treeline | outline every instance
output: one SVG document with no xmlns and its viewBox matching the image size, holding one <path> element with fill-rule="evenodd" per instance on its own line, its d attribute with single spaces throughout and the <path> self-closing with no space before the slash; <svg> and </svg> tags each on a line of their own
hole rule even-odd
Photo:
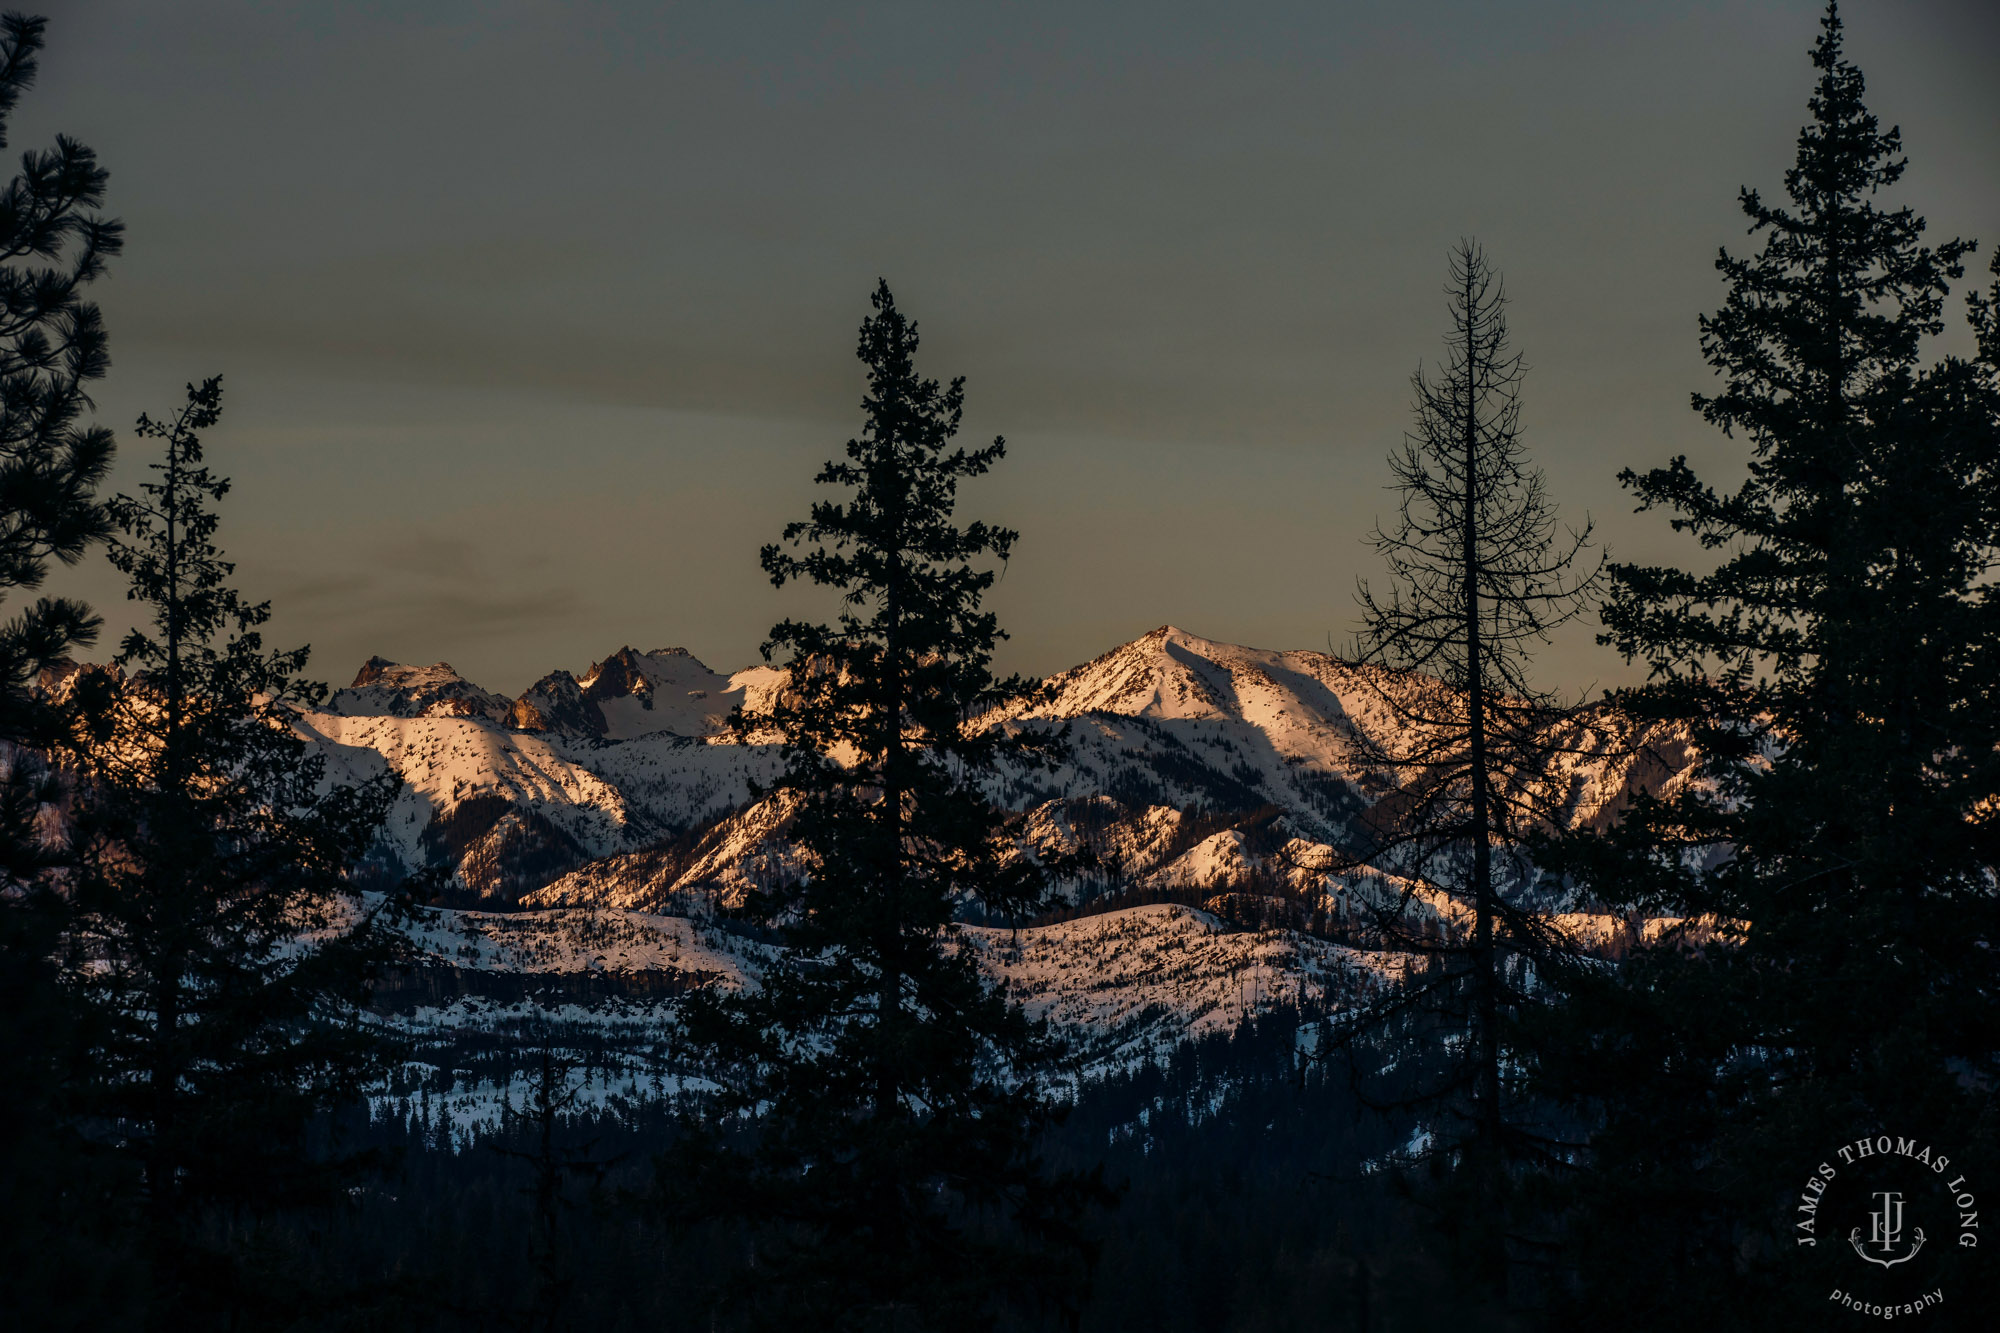
<svg viewBox="0 0 2000 1333">
<path fill-rule="evenodd" d="M 1434 1242 L 1426 1208 L 1386 1172 L 1364 1170 L 1406 1142 L 1412 1126 L 1373 1114 L 1331 1067 L 1301 1071 L 1294 1055 L 1313 1019 L 1281 1008 L 1242 1027 L 1185 1043 L 1167 1061 L 1091 1084 L 1046 1142 L 1051 1162 L 1086 1169 L 1100 1165 L 1119 1186 L 1119 1204 L 1098 1220 L 1095 1292 L 1077 1326 L 1092 1333 L 1422 1330 L 1506 1327 L 1505 1310 L 1456 1284 Z M 580 1115 L 562 1122 L 553 1145 L 589 1169 L 567 1173 L 554 1206 L 560 1223 L 552 1245 L 543 1239 L 537 1181 L 542 1132 L 531 1097 L 490 1142 L 460 1153 L 432 1151 L 397 1126 L 351 1123 L 353 1141 L 400 1154 L 396 1179 L 359 1193 L 352 1207 L 288 1223 L 270 1237 L 318 1288 L 344 1293 L 339 1306 L 301 1327 L 525 1327 L 552 1285 L 564 1291 L 557 1327 L 699 1331 L 728 1325 L 715 1306 L 716 1278 L 742 1259 L 734 1237 L 680 1229 L 645 1205 L 654 1190 L 654 1156 L 680 1129 L 665 1105 L 626 1116 Z M 1037 1318 L 1009 1318 L 1000 1325 L 1011 1331 L 1048 1326 Z"/>
<path fill-rule="evenodd" d="M 100 628 L 89 607 L 42 596 L 0 628 L 0 1226 L 0 1304 L 25 1327 L 866 1329 L 1786 1327 L 1842 1291 L 1879 1311 L 1932 1284 L 1952 1292 L 1931 1323 L 1972 1326 L 1993 1288 L 1975 1202 L 2000 1165 L 2000 931 L 2000 289 L 1965 301 L 1973 353 L 1930 358 L 1971 244 L 1924 245 L 1922 218 L 1877 201 L 1903 174 L 1901 138 L 1869 114 L 1832 5 L 1812 57 L 1818 75 L 1782 206 L 1743 192 L 1755 255 L 1720 257 L 1725 303 L 1699 325 L 1720 388 L 1694 406 L 1742 447 L 1747 480 L 1716 488 L 1681 460 L 1621 475 L 1640 509 L 1662 509 L 1692 544 L 1685 567 L 1603 563 L 1527 460 L 1500 278 L 1476 244 L 1453 255 L 1445 361 L 1415 378 L 1415 428 L 1390 463 L 1403 503 L 1376 536 L 1390 582 L 1363 592 L 1359 657 L 1440 677 L 1453 688 L 1384 700 L 1405 726 L 1361 758 L 1396 795 L 1356 821 L 1354 859 L 1411 886 L 1404 899 L 1343 907 L 1261 893 L 1221 907 L 1409 956 L 1404 983 L 1351 1011 L 1272 1016 L 1066 1100 L 1063 1048 L 952 944 L 957 922 L 1046 920 L 1056 877 L 1096 871 L 1021 859 L 985 784 L 1062 762 L 1058 729 L 977 730 L 972 720 L 1045 688 L 992 668 L 1003 630 L 982 603 L 1018 534 L 958 515 L 959 491 L 1005 461 L 1005 443 L 959 444 L 965 385 L 918 372 L 918 330 L 882 283 L 855 347 L 866 376 L 862 429 L 815 476 L 825 496 L 759 553 L 769 579 L 824 589 L 832 618 L 774 625 L 763 653 L 788 675 L 767 713 L 734 719 L 740 740 L 775 738 L 782 770 L 757 796 L 782 806 L 799 858 L 749 896 L 741 923 L 782 948 L 758 990 L 691 994 L 675 1050 L 707 1079 L 646 1123 L 592 1123 L 555 1052 L 535 1052 L 535 1092 L 487 1151 L 441 1155 L 365 1120 L 357 1101 L 400 1057 L 361 1006 L 369 976 L 397 961 L 396 919 L 442 885 L 359 884 L 395 781 L 340 784 L 289 721 L 323 696 L 300 650 L 270 650 L 215 537 L 227 485 L 202 456 L 223 400 L 217 378 L 135 432 L 155 460 L 138 494 L 103 497 L 113 439 L 85 415 L 108 345 L 88 289 L 122 245 L 95 156 L 71 139 L 30 154 L 0 197 L 0 591 L 33 595 L 56 566 L 105 550 L 143 614 L 106 668 L 76 668 Z M 1560 625 L 1587 615 L 1649 681 L 1609 698 L 1629 719 L 1691 736 L 1701 780 L 1636 800 L 1609 828 L 1569 831 L 1547 803 L 1567 702 L 1534 686 L 1531 653 Z M 1663 923 L 1607 960 L 1510 889 L 1538 877 L 1625 917 Z M 33 81 L 41 20 L 0 21 L 0 117 Z M 1877 1136 L 1904 1146 L 1829 1189 L 1821 1164 Z M 1954 1166 L 1898 1184 L 1884 1172 L 1921 1143 Z M 1464 908 L 1440 929 L 1437 894 Z"/>
</svg>

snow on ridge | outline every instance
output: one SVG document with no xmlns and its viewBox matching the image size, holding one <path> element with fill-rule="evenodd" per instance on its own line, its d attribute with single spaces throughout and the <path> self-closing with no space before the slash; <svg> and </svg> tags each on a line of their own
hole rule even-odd
<svg viewBox="0 0 2000 1333">
<path fill-rule="evenodd" d="M 586 864 L 522 898 L 523 907 L 599 906 L 630 910 L 661 910 L 690 907 L 696 897 L 728 907 L 740 906 L 750 888 L 797 869 L 797 855 L 781 838 L 791 808 L 784 797 L 768 797 L 711 826 L 688 846 L 677 849 L 651 848 Z"/>
<path fill-rule="evenodd" d="M 559 742 L 541 735 L 506 731 L 472 717 L 352 715 L 306 710 L 294 725 L 330 755 L 336 778 L 366 777 L 388 765 L 405 783 L 384 830 L 384 838 L 411 867 L 425 863 L 422 834 L 436 816 L 449 813 L 474 796 L 490 795 L 542 816 L 592 854 L 604 855 L 622 846 L 631 813 L 620 789 L 568 756 Z"/>
<path fill-rule="evenodd" d="M 604 719 L 606 739 L 623 740 L 663 731 L 685 736 L 713 736 L 724 730 L 741 693 L 732 691 L 730 679 L 715 672 L 682 648 L 659 649 L 642 654 L 626 647 L 590 667 L 578 680 L 585 698 L 593 702 Z"/>
<path fill-rule="evenodd" d="M 727 675 L 717 673 L 684 648 L 668 647 L 640 653 L 627 646 L 593 663 L 580 676 L 559 670 L 548 673 L 514 700 L 477 686 L 443 661 L 426 666 L 397 663 L 378 656 L 365 662 L 351 685 L 332 694 L 327 710 L 349 716 L 472 717 L 501 728 L 625 740 L 660 732 L 695 738 L 719 738 L 727 734 L 729 715 L 739 702 L 759 708 L 782 683 L 783 671 L 760 665 Z M 570 686 L 575 709 L 549 707 Z"/>
<path fill-rule="evenodd" d="M 962 925 L 953 934 L 986 974 L 1069 1045 L 1061 1083 L 1071 1086 L 1162 1059 L 1187 1038 L 1234 1029 L 1244 1018 L 1288 1004 L 1342 1006 L 1374 992 L 1408 966 L 1400 955 L 1370 955 L 1284 930 L 1233 931 L 1210 913 L 1161 903 L 1014 931 Z M 493 1129 L 526 1097 L 529 1061 L 497 1059 L 502 1052 L 548 1048 L 589 1059 L 569 1077 L 587 1087 L 587 1110 L 633 1109 L 706 1085 L 678 1051 L 678 1001 L 658 994 L 577 1003 L 573 991 L 551 985 L 506 1001 L 470 996 L 376 1019 L 409 1038 L 419 1055 L 369 1097 L 376 1117 L 403 1121 L 459 1148 Z M 707 984 L 733 988 L 754 983 L 775 956 L 770 948 L 686 918 L 614 911 L 542 911 L 518 913 L 441 912 L 409 933 L 432 964 L 549 977 L 586 970 L 606 977 L 665 969 L 696 974 Z"/>
<path fill-rule="evenodd" d="M 363 664 L 351 685 L 333 693 L 328 702 L 328 711 L 349 716 L 386 715 L 408 717 L 428 716 L 477 718 L 496 723 L 505 721 L 512 703 L 503 696 L 485 690 L 462 677 L 446 662 L 417 666 L 395 663 L 377 656 Z"/>
<path fill-rule="evenodd" d="M 1080 1070 L 1100 1070 L 1157 1057 L 1188 1037 L 1231 1029 L 1249 1015 L 1287 1004 L 1341 1006 L 1377 988 L 1407 965 L 1401 955 L 1372 955 L 1287 930 L 1234 931 L 1210 913 L 1174 904 L 1152 904 L 1014 931 L 999 927 L 955 926 L 952 938 L 973 953 L 984 974 L 1072 1043 Z M 402 927 L 425 964 L 525 975 L 684 973 L 730 989 L 755 984 L 777 956 L 774 948 L 688 917 L 615 910 L 556 910 L 509 913 L 430 911 L 424 921 Z M 573 1023 L 594 1021 L 566 998 L 557 1001 Z M 615 1004 L 606 1010 L 605 1022 L 625 1022 L 631 1015 Z M 418 1012 L 418 1024 L 442 1021 L 435 1010 Z M 664 1009 L 654 1026 L 671 1023 Z"/>
<path fill-rule="evenodd" d="M 1187 1038 L 1234 1029 L 1247 1017 L 1283 1005 L 1343 1007 L 1374 991 L 1406 965 L 1400 955 L 1372 955 L 1289 930 L 1233 931 L 1212 914 L 1172 903 L 1129 908 L 1016 932 L 990 927 L 961 927 L 959 936 L 977 952 L 982 968 L 1030 1012 L 1070 1038 L 1086 1066 L 1121 1066 L 1157 1057 Z"/>
<path fill-rule="evenodd" d="M 737 988 L 767 965 L 770 949 L 716 930 L 685 916 L 662 916 L 639 912 L 566 909 L 510 913 L 428 909 L 421 919 L 400 929 L 426 963 L 498 973 L 553 974 L 593 972 L 613 974 L 660 971 L 705 974 L 726 987 Z"/>
<path fill-rule="evenodd" d="M 410 868 L 437 859 L 440 837 L 458 854 L 515 857 L 504 891 L 529 895 L 529 905 L 657 906 L 690 887 L 733 899 L 758 873 L 768 821 L 748 808 L 750 784 L 775 772 L 769 737 L 742 746 L 727 721 L 738 702 L 753 714 L 767 707 L 788 677 L 780 667 L 756 666 L 723 677 L 683 649 L 618 650 L 577 677 L 553 672 L 496 721 L 492 704 L 501 703 L 444 666 L 404 667 L 374 659 L 325 714 L 307 714 L 301 729 L 337 753 L 336 769 L 362 774 L 386 762 L 409 784 L 387 830 L 390 849 Z M 1384 790 L 1357 758 L 1364 741 L 1393 742 L 1398 721 L 1383 692 L 1444 690 L 1441 681 L 1354 664 L 1324 652 L 1247 649 L 1164 626 L 1050 680 L 1051 700 L 999 708 L 979 724 L 1012 727 L 1064 722 L 1070 733 L 1070 757 L 1054 770 L 1005 770 L 988 783 L 996 801 L 1028 817 L 1027 843 L 1060 842 L 1059 830 L 1034 821 L 1067 818 L 1077 802 L 1115 795 L 1122 827 L 1099 836 L 1137 875 L 1161 868 L 1164 843 L 1181 837 L 1158 820 L 1190 811 L 1283 811 L 1287 832 L 1323 849 L 1345 844 L 1354 817 Z M 1690 759 L 1684 750 L 1654 761 L 1635 754 L 1628 731 L 1592 714 L 1564 724 L 1566 749 L 1549 791 L 1578 821 L 1608 819 L 1636 779 L 1679 781 Z M 650 849 L 690 837 L 713 845 L 673 870 Z M 505 814 L 502 805 L 534 826 L 472 847 Z M 477 797 L 493 798 L 452 828 L 424 832 Z M 1175 872 L 1185 879 L 1210 877 L 1192 862 Z"/>
</svg>

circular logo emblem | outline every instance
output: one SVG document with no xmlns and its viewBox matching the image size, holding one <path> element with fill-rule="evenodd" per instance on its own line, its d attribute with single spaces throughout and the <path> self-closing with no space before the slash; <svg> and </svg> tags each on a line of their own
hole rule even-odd
<svg viewBox="0 0 2000 1333">
<path fill-rule="evenodd" d="M 1830 1152 L 1803 1180 L 1794 1209 L 1794 1246 L 1829 1289 L 1826 1302 L 1866 1317 L 1889 1319 L 1925 1314 L 1953 1299 L 1947 1281 L 1959 1252 L 1977 1250 L 1981 1230 L 1974 1184 L 1952 1164 L 1952 1156 L 1920 1138 L 1881 1134 L 1854 1139 Z"/>
</svg>

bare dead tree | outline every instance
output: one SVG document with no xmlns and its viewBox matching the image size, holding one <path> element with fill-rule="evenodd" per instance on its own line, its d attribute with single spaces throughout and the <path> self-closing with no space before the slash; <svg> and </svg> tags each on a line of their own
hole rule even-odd
<svg viewBox="0 0 2000 1333">
<path fill-rule="evenodd" d="M 1378 942 L 1429 960 L 1410 982 L 1359 1014 L 1352 1028 L 1420 1023 L 1453 1038 L 1442 1077 L 1405 1097 L 1403 1104 L 1446 1104 L 1468 1133 L 1433 1135 L 1434 1151 L 1469 1152 L 1489 1169 L 1521 1143 L 1504 1101 L 1510 1058 L 1503 1033 L 1537 965 L 1568 945 L 1546 916 L 1512 900 L 1509 889 L 1532 880 L 1520 848 L 1527 833 L 1561 818 L 1550 769 L 1572 744 L 1569 708 L 1529 679 L 1533 653 L 1559 627 L 1588 610 L 1601 571 L 1587 520 L 1580 531 L 1561 525 L 1540 471 L 1529 465 L 1520 437 L 1521 357 L 1509 347 L 1503 285 L 1476 244 L 1463 241 L 1451 256 L 1447 352 L 1440 366 L 1413 375 L 1415 425 L 1390 460 L 1400 501 L 1396 517 L 1370 535 L 1391 576 L 1386 591 L 1359 585 L 1363 623 L 1354 655 L 1386 669 L 1374 684 L 1399 725 L 1361 746 L 1357 758 L 1389 794 L 1371 808 L 1349 870 L 1365 865 L 1394 875 L 1396 891 L 1382 895 L 1372 912 Z"/>
</svg>

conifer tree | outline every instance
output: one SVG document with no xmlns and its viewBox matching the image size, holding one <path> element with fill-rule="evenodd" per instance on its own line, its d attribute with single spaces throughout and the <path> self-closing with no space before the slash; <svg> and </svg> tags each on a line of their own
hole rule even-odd
<svg viewBox="0 0 2000 1333">
<path fill-rule="evenodd" d="M 534 1241 L 532 1252 L 535 1291 L 511 1322 L 530 1333 L 548 1333 L 560 1327 L 577 1282 L 573 1258 L 565 1242 L 563 1218 L 577 1203 L 569 1197 L 571 1183 L 581 1181 L 594 1190 L 602 1185 L 607 1172 L 621 1159 L 595 1156 L 595 1140 L 565 1146 L 556 1142 L 563 1121 L 575 1115 L 585 1087 L 570 1078 L 577 1065 L 545 1047 L 540 1053 L 528 1096 L 518 1110 L 510 1102 L 504 1109 L 507 1130 L 531 1135 L 532 1148 L 526 1150 L 493 1143 L 486 1145 L 502 1156 L 529 1166 L 533 1182 L 519 1192 L 533 1199 Z"/>
<path fill-rule="evenodd" d="M 88 385 L 108 367 L 107 341 L 99 312 L 84 291 L 122 247 L 122 224 L 97 214 L 108 175 L 85 145 L 60 135 L 52 149 L 25 153 L 20 170 L 0 192 L 0 592 L 40 588 L 53 561 L 73 565 L 106 530 L 104 514 L 93 494 L 109 469 L 114 447 L 110 430 L 85 423 Z M 70 598 L 41 598 L 0 627 L 0 712 L 11 740 L 37 706 L 30 689 L 38 670 L 92 639 L 97 622 L 86 607 Z M 35 77 L 46 20 L 10 13 L 0 18 L 0 148 L 5 146 L 5 122 Z"/>
<path fill-rule="evenodd" d="M 1463 241 L 1450 259 L 1448 356 L 1435 375 L 1420 369 L 1413 378 L 1415 427 L 1391 462 L 1401 502 L 1396 521 L 1372 537 L 1393 578 L 1386 595 L 1361 584 L 1360 660 L 1412 673 L 1377 687 L 1400 726 L 1389 740 L 1359 740 L 1356 758 L 1395 792 L 1371 811 L 1357 860 L 1403 877 L 1403 893 L 1373 911 L 1378 942 L 1423 957 L 1425 968 L 1378 1003 L 1342 1017 L 1349 1040 L 1390 1026 L 1401 1040 L 1444 1035 L 1445 1063 L 1433 1079 L 1402 1079 L 1401 1103 L 1442 1108 L 1429 1154 L 1469 1187 L 1457 1205 L 1483 1284 L 1505 1283 L 1496 1189 L 1506 1161 L 1535 1156 L 1542 1146 L 1516 1114 L 1510 1069 L 1520 1064 L 1515 1018 L 1537 977 L 1567 946 L 1547 919 L 1507 893 L 1532 879 L 1519 851 L 1530 835 L 1561 816 L 1549 770 L 1562 751 L 1563 707 L 1529 678 L 1531 651 L 1587 608 L 1599 569 L 1590 556 L 1590 528 L 1563 530 L 1539 472 L 1528 464 L 1519 430 L 1521 359 L 1509 346 L 1503 287 L 1478 245 Z M 1431 913 L 1439 895 L 1465 904 L 1464 917 L 1437 931 Z"/>
<path fill-rule="evenodd" d="M 71 985 L 96 1022 L 89 1110 L 143 1177 L 143 1242 L 158 1320 L 260 1319 L 299 1294 L 258 1288 L 245 1233 L 225 1234 L 225 1224 L 327 1196 L 344 1163 L 307 1149 L 306 1130 L 316 1114 L 353 1097 L 379 1064 L 381 1043 L 348 1017 L 379 941 L 346 876 L 370 845 L 398 784 L 391 774 L 350 786 L 329 780 L 325 759 L 293 729 L 296 708 L 322 700 L 326 687 L 298 679 L 308 650 L 267 651 L 259 634 L 270 606 L 246 601 L 229 583 L 233 568 L 213 542 L 227 482 L 204 465 L 200 436 L 220 414 L 220 380 L 190 387 L 187 404 L 169 421 L 139 420 L 137 436 L 161 442 L 164 455 L 138 497 L 113 498 L 111 559 L 151 618 L 124 638 L 116 672 L 89 672 L 81 683 L 90 742 L 80 747 L 71 847 Z"/>
<path fill-rule="evenodd" d="M 1615 565 L 1602 638 L 1649 668 L 1649 683 L 1616 698 L 1631 715 L 1692 726 L 1704 781 L 1637 804 L 1610 836 L 1574 840 L 1565 867 L 1633 911 L 1688 919 L 1689 927 L 1575 994 L 1567 1058 L 1548 1065 L 1551 1085 L 1599 1118 L 1592 1191 L 1577 1215 L 1589 1295 L 1645 1327 L 1684 1327 L 1694 1317 L 1769 1318 L 1815 1288 L 1780 1200 L 1800 1159 L 1873 1126 L 1907 1125 L 1959 1145 L 1964 1165 L 1995 1160 L 1991 1090 L 2000 1074 L 2000 921 L 1993 887 L 2000 872 L 2000 699 L 1994 667 L 2000 660 L 2000 361 L 1992 298 L 1971 301 L 1979 355 L 1924 364 L 1923 339 L 1942 330 L 1945 299 L 1971 243 L 1922 244 L 1923 219 L 1876 201 L 1905 171 L 1901 140 L 1865 108 L 1862 72 L 1845 58 L 1838 8 L 1829 4 L 1812 57 L 1818 76 L 1782 205 L 1740 195 L 1759 252 L 1716 261 L 1730 289 L 1722 309 L 1701 321 L 1702 347 L 1723 386 L 1693 405 L 1747 450 L 1748 477 L 1731 489 L 1710 486 L 1684 460 L 1621 478 L 1644 509 L 1661 508 L 1712 557 L 1712 569 Z M 1641 1289 L 1605 1270 L 1619 1251 L 1658 1255 Z"/>
<path fill-rule="evenodd" d="M 41 751 L 62 728 L 61 718 L 34 689 L 40 672 L 95 639 L 98 623 L 87 607 L 72 599 L 41 597 L 0 622 L 0 1252 L 35 1258 L 0 1265 L 0 1307 L 41 1328 L 117 1322 L 123 1284 L 97 1277 L 120 1269 L 104 1227 L 116 1212 L 103 1201 L 113 1183 L 81 1155 L 65 1105 L 66 1073 L 78 1039 L 77 1018 L 59 990 L 56 952 L 67 905 L 53 887 L 57 851 L 43 835 L 45 817 L 62 795 Z M 108 361 L 104 327 L 87 289 L 122 245 L 122 226 L 98 214 L 108 176 L 89 147 L 59 135 L 52 148 L 28 152 L 0 192 L 0 598 L 42 587 L 52 566 L 77 562 L 106 527 L 95 493 L 112 462 L 112 434 L 87 422 L 89 383 L 103 375 Z M 7 143 L 7 121 L 36 74 L 46 21 L 12 12 L 0 17 L 0 148 Z"/>
<path fill-rule="evenodd" d="M 1055 1047 L 1002 992 L 987 983 L 955 937 L 955 911 L 970 901 L 1002 909 L 1030 904 L 1041 891 L 1035 866 L 1010 856 L 1001 816 L 979 781 L 1004 759 L 1033 763 L 1047 739 L 973 728 L 972 719 L 1030 684 L 994 676 L 990 658 L 1002 632 L 982 601 L 1017 534 L 954 519 L 959 481 L 983 475 L 1005 455 L 1003 440 L 972 451 L 956 445 L 964 381 L 943 386 L 916 371 L 917 330 L 880 284 L 857 351 L 868 372 L 864 430 L 815 479 L 846 494 L 819 502 L 760 557 L 775 586 L 802 580 L 839 592 L 843 610 L 831 625 L 788 620 L 775 627 L 764 653 L 787 652 L 787 686 L 767 714 L 736 717 L 740 733 L 776 731 L 786 768 L 770 794 L 787 808 L 805 871 L 754 899 L 752 911 L 777 925 L 786 950 L 755 992 L 700 997 L 688 1017 L 694 1044 L 733 1069 L 719 1112 L 755 1115 L 754 1146 L 744 1149 L 710 1129 L 681 1155 L 686 1205 L 748 1225 L 756 1249 L 745 1309 L 759 1328 L 966 1329 L 988 1327 L 1001 1300 L 1033 1296 L 1073 1302 L 1085 1264 L 1076 1218 L 1097 1190 L 1094 1180 L 1049 1174 L 1037 1156 L 1037 1133 L 1054 1115 L 1041 1082 Z"/>
</svg>

